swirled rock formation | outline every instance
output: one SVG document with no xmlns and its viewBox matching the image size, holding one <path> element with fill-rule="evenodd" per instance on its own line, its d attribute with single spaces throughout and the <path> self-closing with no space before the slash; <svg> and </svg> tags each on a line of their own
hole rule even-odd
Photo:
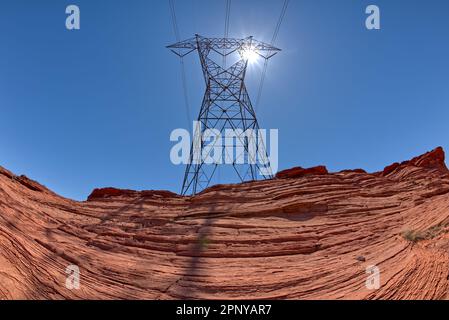
<svg viewBox="0 0 449 320">
<path fill-rule="evenodd" d="M 165 191 L 138 191 L 111 189 L 96 189 L 85 203 L 63 198 L 24 176 L 19 177 L 4 169 L 0 169 L 0 299 L 9 299 L 249 299 L 444 299 L 448 297 L 449 281 L 449 172 L 444 162 L 444 151 L 439 148 L 412 160 L 388 166 L 384 171 L 371 174 L 359 169 L 330 173 L 323 167 L 308 169 L 297 168 L 279 173 L 276 179 L 235 185 L 222 185 L 211 187 L 195 197 L 184 197 Z M 66 288 L 67 268 L 70 264 L 78 266 L 80 273 L 80 289 Z"/>
</svg>

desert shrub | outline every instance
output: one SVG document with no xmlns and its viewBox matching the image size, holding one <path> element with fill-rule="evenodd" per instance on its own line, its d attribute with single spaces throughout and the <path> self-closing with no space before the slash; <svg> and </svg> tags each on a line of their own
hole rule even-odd
<svg viewBox="0 0 449 320">
<path fill-rule="evenodd" d="M 425 234 L 422 233 L 422 232 L 414 230 L 407 230 L 402 233 L 403 238 L 411 242 L 416 243 L 422 240 L 425 240 L 426 238 Z"/>
</svg>

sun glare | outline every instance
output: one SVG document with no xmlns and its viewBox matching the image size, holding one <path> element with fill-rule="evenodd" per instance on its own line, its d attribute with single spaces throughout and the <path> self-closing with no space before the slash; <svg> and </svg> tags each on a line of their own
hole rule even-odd
<svg viewBox="0 0 449 320">
<path fill-rule="evenodd" d="M 251 64 L 257 62 L 259 56 L 258 55 L 256 51 L 252 49 L 245 49 L 243 53 L 243 58 L 249 62 Z"/>
</svg>

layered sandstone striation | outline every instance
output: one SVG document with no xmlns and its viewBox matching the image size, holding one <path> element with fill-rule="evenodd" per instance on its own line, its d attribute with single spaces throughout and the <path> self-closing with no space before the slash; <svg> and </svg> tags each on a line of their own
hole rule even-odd
<svg viewBox="0 0 449 320">
<path fill-rule="evenodd" d="M 95 190 L 86 202 L 78 202 L 60 197 L 38 183 L 0 168 L 0 299 L 210 299 L 444 299 L 448 297 L 449 281 L 449 172 L 444 162 L 444 151 L 440 148 L 409 161 L 388 166 L 384 171 L 371 174 L 359 169 L 330 174 L 324 166 L 310 169 L 297 168 L 279 173 L 276 179 L 235 185 L 215 186 L 194 197 L 184 197 L 165 191 L 134 191 L 109 188 Z M 81 273 L 80 290 L 66 289 L 66 267 L 77 264 Z M 367 267 L 375 265 L 380 269 L 380 288 L 374 291 L 366 287 Z"/>
</svg>

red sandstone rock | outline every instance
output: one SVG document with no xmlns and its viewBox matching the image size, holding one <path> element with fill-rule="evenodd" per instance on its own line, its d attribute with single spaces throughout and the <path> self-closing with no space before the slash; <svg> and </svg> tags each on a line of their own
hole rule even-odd
<svg viewBox="0 0 449 320">
<path fill-rule="evenodd" d="M 95 189 L 89 196 L 87 201 L 91 201 L 98 200 L 111 197 L 153 197 L 166 198 L 181 197 L 173 192 L 167 191 L 152 191 L 154 190 L 136 191 L 123 189 L 109 188 L 103 188 L 99 189 Z"/>
<path fill-rule="evenodd" d="M 401 164 L 399 163 L 394 163 L 386 167 L 385 168 L 383 171 L 383 176 L 387 176 L 389 174 L 393 172 L 401 166 Z"/>
<path fill-rule="evenodd" d="M 385 170 L 386 175 L 349 171 L 330 174 L 324 169 L 294 169 L 280 174 L 283 178 L 237 185 L 222 185 L 211 188 L 194 197 L 182 197 L 169 192 L 104 189 L 94 191 L 87 202 L 78 202 L 62 198 L 36 183 L 20 178 L 0 168 L 0 299 L 172 299 L 183 298 L 206 299 L 439 299 L 449 298 L 449 174 L 444 163 L 443 149 L 436 150 Z M 371 291 L 365 287 L 366 267 L 376 265 L 381 273 L 381 289 Z M 73 264 L 79 266 L 81 273 L 80 290 L 66 289 L 66 267 Z M 418 231 L 426 240 L 413 243 L 401 235 L 406 230 Z"/>
<path fill-rule="evenodd" d="M 444 151 L 440 146 L 432 151 L 408 161 L 405 161 L 401 163 L 395 163 L 385 168 L 382 175 L 386 176 L 392 173 L 392 172 L 399 171 L 404 168 L 408 168 L 414 166 L 423 168 L 434 169 L 438 170 L 444 173 L 449 173 L 449 171 L 445 163 L 445 155 Z"/>
<path fill-rule="evenodd" d="M 136 191 L 119 189 L 113 188 L 103 188 L 99 189 L 95 189 L 88 198 L 88 201 L 91 201 L 95 199 L 100 199 L 109 197 L 130 196 L 135 195 L 138 193 Z"/>
<path fill-rule="evenodd" d="M 438 148 L 419 157 L 417 157 L 411 160 L 410 163 L 416 166 L 426 168 L 432 168 L 440 170 L 444 172 L 448 172 L 448 168 L 446 167 L 445 160 L 445 154 L 443 148 L 439 147 Z"/>
<path fill-rule="evenodd" d="M 339 172 L 341 173 L 355 173 L 366 174 L 367 172 L 363 169 L 352 169 L 348 170 L 343 170 Z"/>
<path fill-rule="evenodd" d="M 276 178 L 281 179 L 289 179 L 302 177 L 310 175 L 324 175 L 328 174 L 328 169 L 324 166 L 319 166 L 315 167 L 306 169 L 299 167 L 294 168 L 277 173 Z"/>
</svg>

